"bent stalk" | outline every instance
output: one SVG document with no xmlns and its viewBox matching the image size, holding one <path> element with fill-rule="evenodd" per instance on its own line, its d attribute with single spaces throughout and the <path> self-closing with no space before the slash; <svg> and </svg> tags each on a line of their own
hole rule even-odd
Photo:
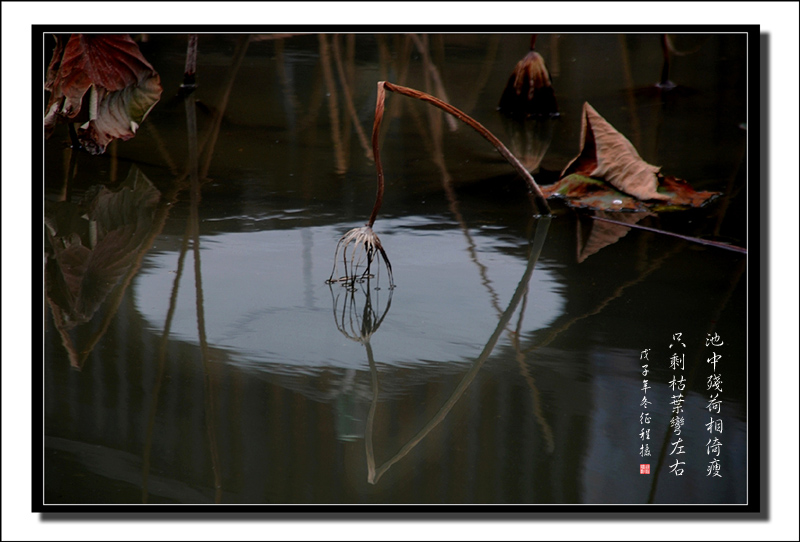
<svg viewBox="0 0 800 542">
<path fill-rule="evenodd" d="M 472 128 L 493 145 L 496 149 L 526 181 L 533 194 L 539 212 L 544 215 L 551 215 L 550 208 L 541 190 L 530 173 L 522 164 L 505 146 L 502 142 L 480 123 L 462 111 L 443 101 L 427 93 L 381 80 L 378 84 L 378 102 L 376 106 L 375 124 L 373 130 L 373 151 L 378 171 L 378 195 L 371 219 L 373 221 L 382 202 L 383 192 L 383 175 L 377 148 L 377 133 L 383 113 L 383 102 L 385 98 L 385 89 L 400 94 L 427 102 L 452 115 Z"/>
</svg>

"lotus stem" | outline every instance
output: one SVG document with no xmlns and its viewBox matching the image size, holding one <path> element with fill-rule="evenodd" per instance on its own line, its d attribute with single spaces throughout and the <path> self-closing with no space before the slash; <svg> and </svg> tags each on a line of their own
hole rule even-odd
<svg viewBox="0 0 800 542">
<path fill-rule="evenodd" d="M 376 200 L 367 224 L 370 229 L 373 226 L 383 202 L 384 186 L 384 177 L 379 148 L 379 139 L 380 127 L 384 113 L 385 91 L 385 82 L 378 82 L 377 98 L 371 143 L 372 141 L 373 156 L 376 164 L 377 182 L 377 187 Z"/>
<path fill-rule="evenodd" d="M 378 98 L 376 106 L 375 123 L 373 129 L 373 153 L 375 158 L 378 175 L 378 192 L 375 205 L 368 225 L 372 225 L 383 200 L 384 181 L 382 167 L 379 156 L 378 149 L 377 134 L 383 114 L 383 102 L 385 98 L 385 89 L 390 91 L 427 102 L 452 115 L 472 128 L 493 145 L 497 150 L 517 171 L 526 180 L 533 195 L 539 212 L 544 215 L 551 215 L 550 208 L 541 190 L 530 173 L 521 163 L 505 146 L 502 142 L 480 123 L 462 111 L 447 103 L 427 93 L 381 80 L 378 84 Z"/>
</svg>

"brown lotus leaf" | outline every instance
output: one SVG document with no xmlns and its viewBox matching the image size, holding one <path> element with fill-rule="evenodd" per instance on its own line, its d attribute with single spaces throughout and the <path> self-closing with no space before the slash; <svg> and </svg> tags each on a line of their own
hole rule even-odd
<svg viewBox="0 0 800 542">
<path fill-rule="evenodd" d="M 572 173 L 553 184 L 540 187 L 545 198 L 562 198 L 570 207 L 603 211 L 651 212 L 678 211 L 690 207 L 699 208 L 714 200 L 721 193 L 706 191 L 696 191 L 684 180 L 669 176 L 658 176 L 658 192 L 667 198 L 643 202 L 634 197 L 619 191 L 607 182 L 576 173 Z"/>
<path fill-rule="evenodd" d="M 648 211 L 649 207 L 634 197 L 623 193 L 604 181 L 576 173 L 572 173 L 553 184 L 540 187 L 545 198 L 563 198 L 570 207 L 596 210 L 642 212 Z"/>
<path fill-rule="evenodd" d="M 620 133 L 600 115 L 595 110 L 591 105 L 585 102 L 582 117 L 580 154 L 567 165 L 561 175 L 562 178 L 574 173 L 591 177 L 603 179 L 619 190 L 640 200 L 669 200 L 671 196 L 657 191 L 660 167 L 649 164 L 642 159 L 631 142 Z"/>
<path fill-rule="evenodd" d="M 57 43 L 46 75 L 45 89 L 51 93 L 44 120 L 46 138 L 50 136 L 56 124 L 67 122 L 81 123 L 78 133 L 79 142 L 92 154 L 103 154 L 108 143 L 114 139 L 126 140 L 132 138 L 143 120 L 159 100 L 162 92 L 159 75 L 142 55 L 137 44 L 127 35 L 96 35 L 74 34 L 64 44 L 64 36 L 56 36 Z"/>
<path fill-rule="evenodd" d="M 700 207 L 720 195 L 720 192 L 702 191 L 695 191 L 686 180 L 677 178 L 673 176 L 659 176 L 660 185 L 660 189 L 670 196 L 668 200 L 663 203 L 668 206 L 683 206 Z M 657 208 L 654 210 L 667 210 Z"/>
</svg>

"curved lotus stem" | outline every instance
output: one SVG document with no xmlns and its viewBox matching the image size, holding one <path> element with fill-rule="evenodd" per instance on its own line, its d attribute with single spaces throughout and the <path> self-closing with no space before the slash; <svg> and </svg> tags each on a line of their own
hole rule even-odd
<svg viewBox="0 0 800 542">
<path fill-rule="evenodd" d="M 377 138 L 378 129 L 383 115 L 383 103 L 385 99 L 385 90 L 397 93 L 427 102 L 452 115 L 475 130 L 495 147 L 495 148 L 526 181 L 533 195 L 539 212 L 543 215 L 547 216 L 551 215 L 551 210 L 540 188 L 524 165 L 508 150 L 502 142 L 480 123 L 462 111 L 443 101 L 431 95 L 418 90 L 398 85 L 385 81 L 379 81 L 378 86 L 378 100 L 376 106 L 375 123 L 373 129 L 373 152 L 378 172 L 378 194 L 368 226 L 372 225 L 382 203 L 384 186 L 383 173 L 378 151 Z"/>
</svg>

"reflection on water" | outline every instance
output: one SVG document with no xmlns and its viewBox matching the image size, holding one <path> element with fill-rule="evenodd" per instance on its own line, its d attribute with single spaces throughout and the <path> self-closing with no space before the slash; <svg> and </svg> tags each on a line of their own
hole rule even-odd
<svg viewBox="0 0 800 542">
<path fill-rule="evenodd" d="M 46 201 L 45 220 L 45 281 L 47 301 L 65 347 L 69 354 L 72 367 L 79 369 L 103 332 L 94 334 L 87 344 L 76 345 L 71 339 L 69 331 L 92 320 L 101 305 L 115 306 L 138 269 L 141 258 L 164 216 L 156 217 L 160 193 L 134 165 L 125 181 L 114 191 L 98 185 L 78 203 L 67 201 Z M 107 325 L 114 312 L 113 308 L 108 308 L 102 329 Z"/>
<path fill-rule="evenodd" d="M 134 140 L 111 145 L 106 156 L 91 157 L 63 150 L 60 132 L 46 143 L 45 503 L 744 503 L 747 455 L 746 256 L 589 218 L 554 204 L 554 219 L 537 219 L 524 182 L 481 138 L 434 108 L 396 96 L 388 98 L 380 146 L 387 181 L 385 202 L 374 228 L 390 256 L 396 289 L 379 275 L 351 285 L 326 284 L 337 239 L 364 221 L 375 196 L 374 164 L 366 137 L 374 115 L 375 83 L 382 78 L 445 98 L 494 132 L 545 185 L 577 151 L 582 102 L 591 101 L 653 163 L 703 189 L 724 192 L 713 206 L 681 213 L 614 215 L 613 219 L 744 246 L 746 201 L 744 174 L 744 40 L 738 36 L 711 36 L 669 69 L 675 89 L 655 88 L 664 60 L 660 36 L 558 35 L 537 40 L 558 92 L 560 119 L 511 122 L 494 110 L 511 68 L 528 49 L 529 35 L 230 36 L 201 35 L 196 93 L 155 107 Z M 664 353 L 675 330 L 687 337 L 685 409 L 686 476 L 669 474 L 669 363 L 652 363 L 647 396 L 652 402 L 651 458 L 640 457 L 641 349 Z M 722 479 L 708 478 L 705 338 L 715 332 L 725 338 Z M 169 90 L 180 86 L 187 37 L 154 34 L 142 48 Z M 649 477 L 635 470 L 646 461 L 653 467 Z"/>
<path fill-rule="evenodd" d="M 337 240 L 343 227 L 336 226 L 219 234 L 201 238 L 205 304 L 214 309 L 206 314 L 209 341 L 236 362 L 257 367 L 271 364 L 270 371 L 290 367 L 307 372 L 328 367 L 369 369 L 365 360 L 352 357 L 356 345 L 344 340 L 332 323 L 342 328 L 342 320 L 331 322 L 331 286 L 334 306 L 339 314 L 356 299 L 340 299 L 349 293 L 344 286 L 324 284 L 330 270 L 331 250 L 314 251 L 307 247 L 328 247 Z M 435 216 L 383 220 L 384 239 L 397 262 L 394 269 L 399 276 L 397 291 L 384 287 L 376 290 L 377 280 L 355 285 L 358 290 L 370 287 L 370 304 L 384 306 L 395 293 L 393 306 L 376 341 L 393 353 L 380 363 L 399 366 L 464 363 L 480 351 L 481 333 L 497 319 L 492 307 L 493 298 L 507 298 L 526 265 L 517 255 L 502 252 L 517 248 L 489 233 L 476 232 L 471 238 L 478 261 L 490 265 L 485 271 L 471 260 L 467 241 L 459 229 L 441 230 Z M 163 300 L 170 296 L 177 254 L 165 251 L 148 256 L 136 280 L 137 308 L 154 331 L 162 328 L 164 321 Z M 544 328 L 556 318 L 563 304 L 554 272 L 545 265 L 532 277 L 531 288 L 537 298 L 537 307 L 527 309 L 525 332 Z M 194 296 L 191 277 L 187 277 L 179 291 L 171 333 L 181 340 L 197 343 Z"/>
<path fill-rule="evenodd" d="M 421 429 L 419 433 L 406 443 L 400 451 L 382 465 L 376 469 L 372 441 L 374 413 L 377 406 L 378 394 L 377 371 L 373 359 L 371 347 L 368 340 L 365 343 L 370 362 L 370 368 L 373 375 L 373 385 L 375 389 L 373 399 L 373 403 L 368 420 L 368 431 L 366 436 L 367 456 L 369 467 L 369 473 L 368 478 L 370 483 L 376 484 L 384 472 L 390 468 L 392 464 L 404 457 L 444 419 L 475 378 L 478 372 L 494 350 L 498 340 L 523 298 L 527 297 L 530 279 L 536 262 L 540 256 L 551 218 L 543 218 L 539 224 L 527 266 L 506 310 L 501 314 L 500 319 L 495 329 L 469 370 L 456 387 L 453 393 L 430 421 Z M 522 322 L 522 314 L 518 321 Z"/>
</svg>

